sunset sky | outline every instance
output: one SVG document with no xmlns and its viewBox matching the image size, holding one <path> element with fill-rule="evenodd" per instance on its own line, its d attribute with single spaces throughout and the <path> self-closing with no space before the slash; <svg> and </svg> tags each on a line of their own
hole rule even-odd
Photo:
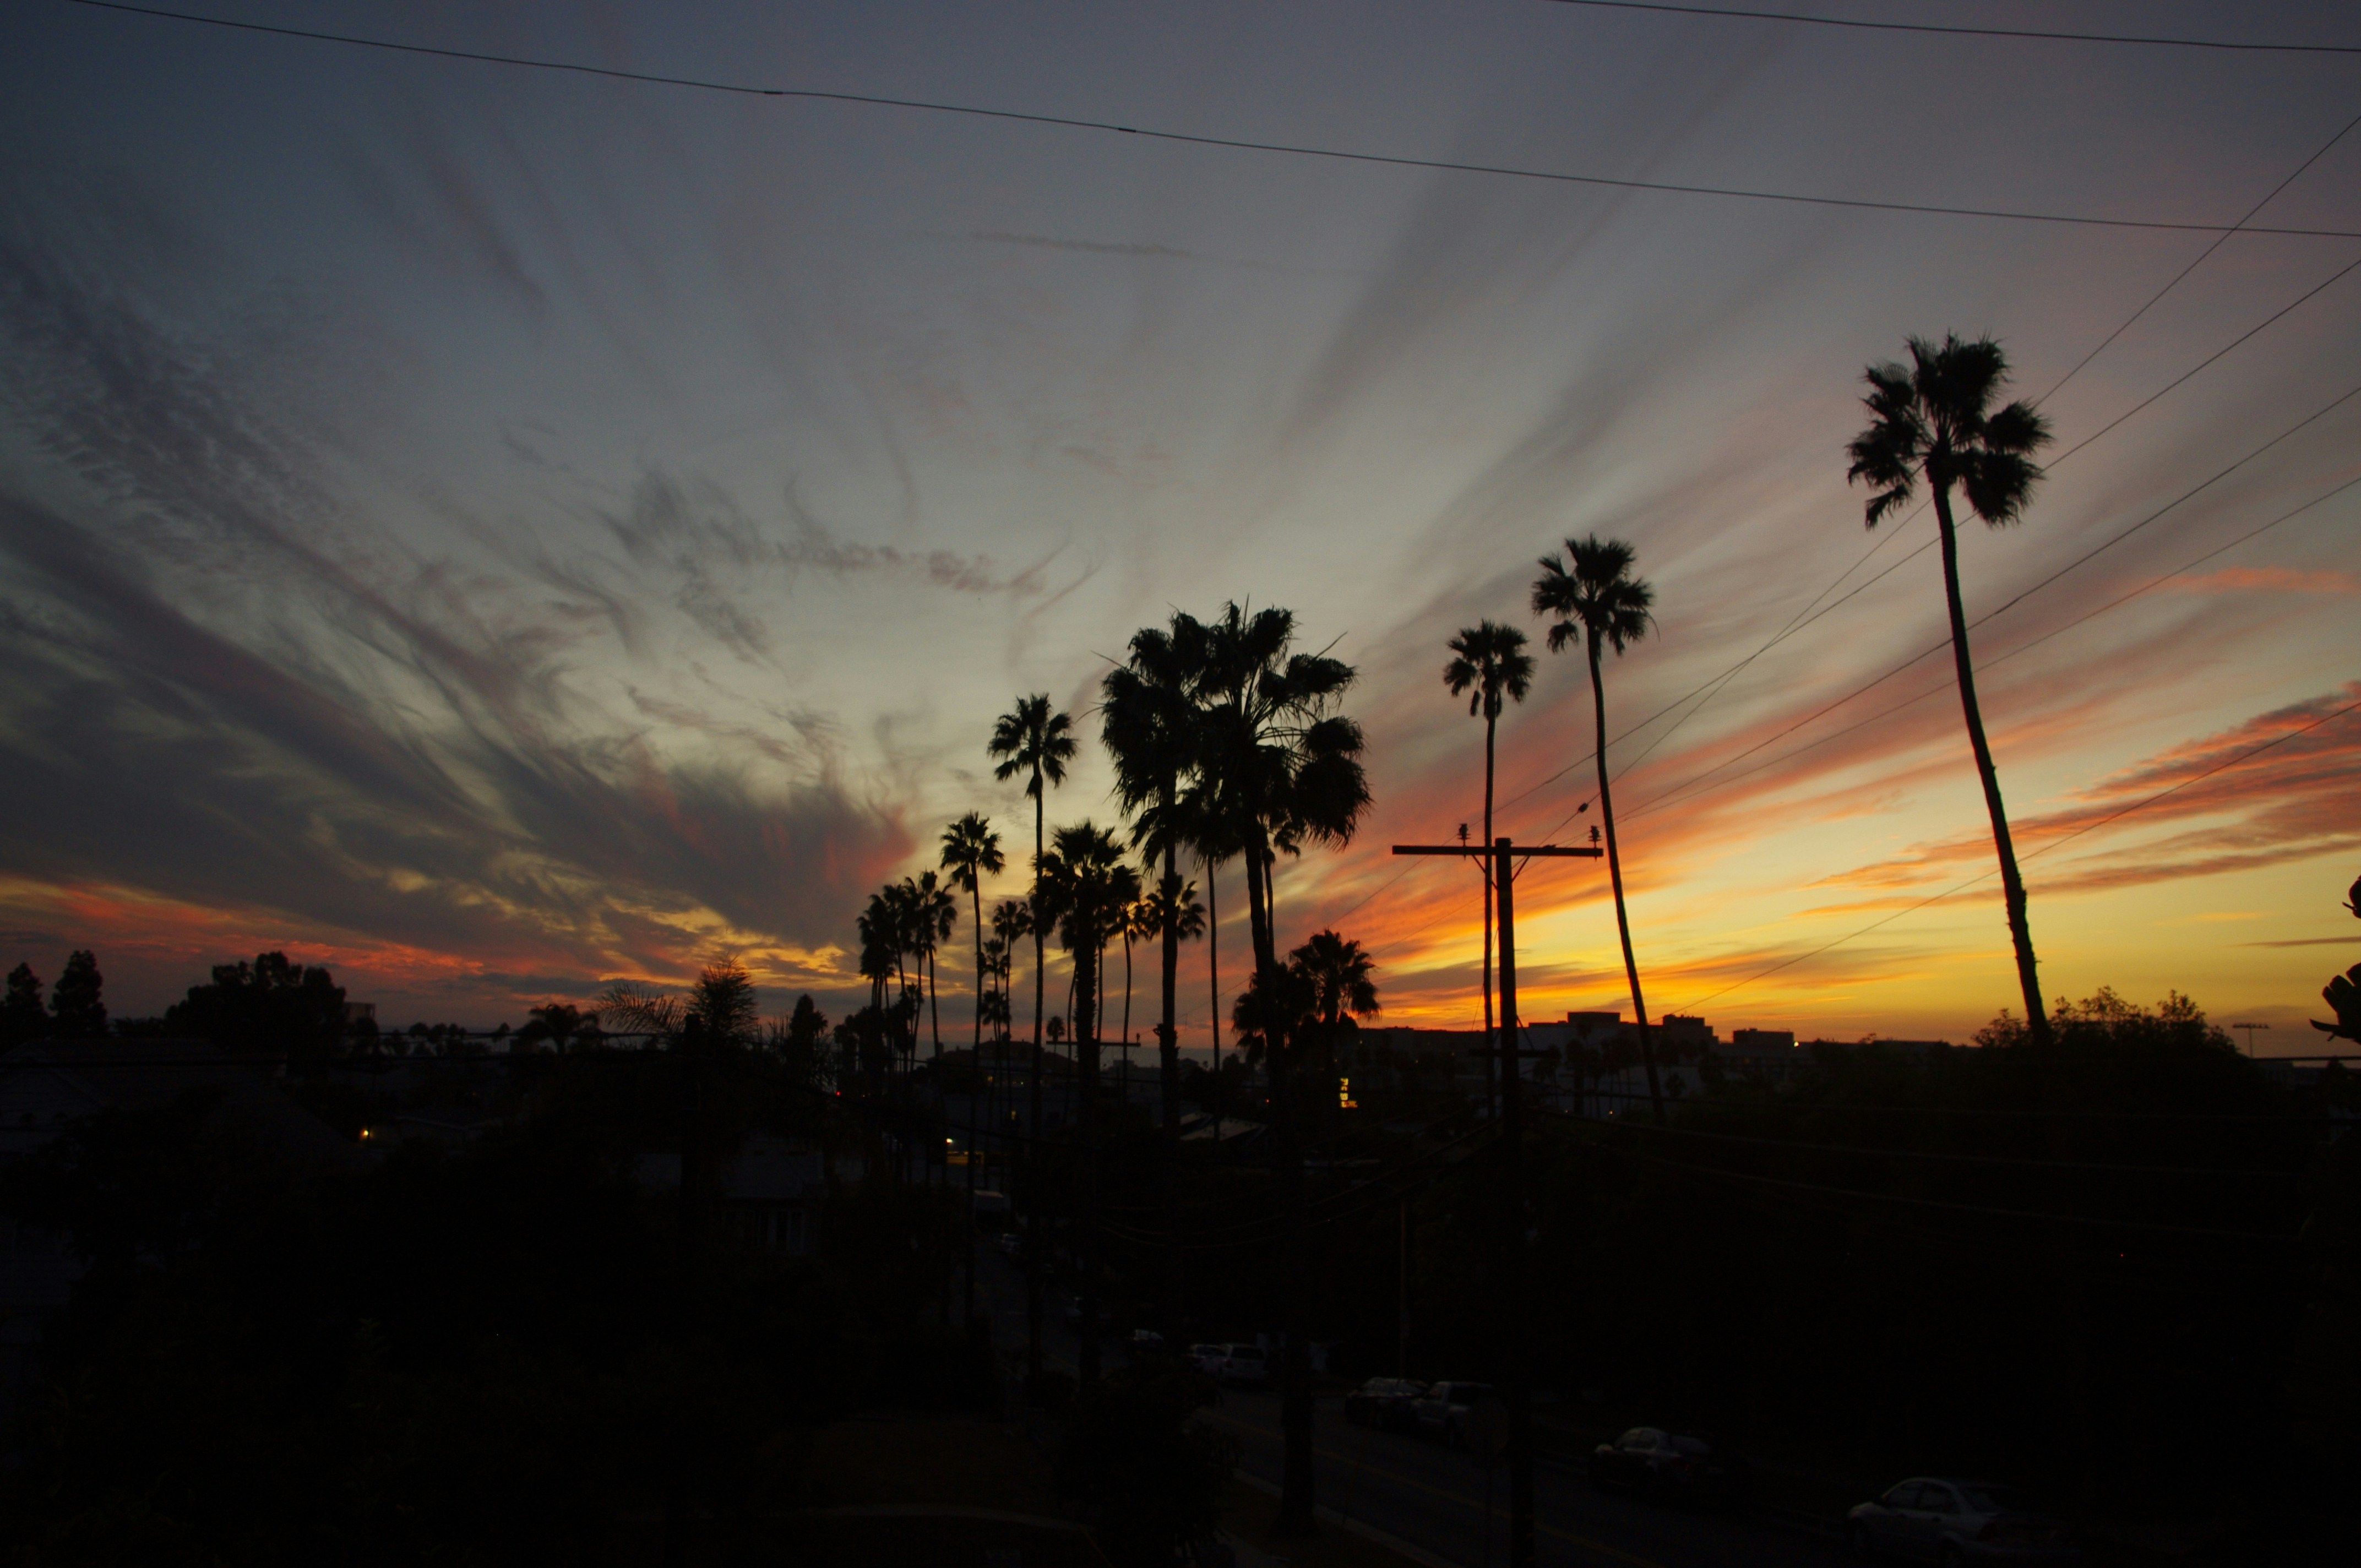
<svg viewBox="0 0 2361 1568">
<path fill-rule="evenodd" d="M 1657 591 L 1658 629 L 1605 675 L 1634 935 L 1652 1011 L 1835 1036 L 1964 1036 L 2017 997 L 1995 881 L 1991 840 L 1951 681 L 1931 517 L 1866 532 L 1845 471 L 1864 365 L 1945 330 L 1996 334 L 2059 435 L 2023 526 L 1962 538 L 1968 609 L 2049 994 L 2189 992 L 2218 1020 L 2268 1022 L 2265 1054 L 2315 1050 L 2319 987 L 2361 950 L 2340 901 L 2361 855 L 2361 57 L 1894 33 L 1512 0 L 1322 4 L 415 5 L 184 0 L 209 16 L 705 81 L 923 100 L 1226 139 L 1680 184 L 2181 225 L 2336 232 L 2235 235 L 2087 362 L 2218 235 L 1638 191 L 1221 147 L 903 107 L 737 94 L 306 41 L 47 0 L 9 0 L 0 74 L 0 966 L 96 948 L 115 1014 L 157 1012 L 215 961 L 284 948 L 390 1017 L 520 1022 L 531 1003 L 739 956 L 779 1010 L 807 989 L 833 1014 L 853 1000 L 852 917 L 875 884 L 931 864 L 946 820 L 974 808 L 1029 845 L 1030 804 L 990 776 L 985 737 L 1016 695 L 1047 690 L 1090 737 L 1049 821 L 1115 817 L 1092 706 L 1109 657 L 1172 610 L 1275 602 L 1355 665 L 1375 806 L 1353 846 L 1279 867 L 1282 940 L 1333 925 L 1376 952 L 1389 1021 L 1464 1025 L 1477 1015 L 1477 883 L 1468 870 L 1388 854 L 1479 817 L 1482 727 L 1441 685 L 1446 639 L 1485 616 L 1527 627 L 1535 558 L 1574 533 L 1626 537 Z M 2361 17 L 2337 5 L 1812 1 L 1824 14 L 2356 46 Z M 1501 723 L 1500 831 L 1572 842 L 1589 824 L 1591 696 L 1578 657 L 1544 655 L 1532 698 Z M 1559 861 L 1518 884 L 1526 1014 L 1628 1007 L 1603 866 Z M 946 1036 L 967 1036 L 965 916 L 944 962 Z M 1183 959 L 1183 1044 L 1205 1043 L 1202 943 Z M 1224 979 L 1242 973 L 1243 927 L 1223 932 Z"/>
</svg>

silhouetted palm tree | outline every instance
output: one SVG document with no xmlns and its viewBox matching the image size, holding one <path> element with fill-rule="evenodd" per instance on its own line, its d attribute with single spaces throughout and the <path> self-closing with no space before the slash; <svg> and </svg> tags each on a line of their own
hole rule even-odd
<svg viewBox="0 0 2361 1568">
<path fill-rule="evenodd" d="M 951 874 L 953 884 L 972 894 L 976 947 L 975 990 L 976 1012 L 972 1048 L 980 1072 L 984 1005 L 987 991 L 983 952 L 985 927 L 981 905 L 981 882 L 985 875 L 997 875 L 1006 869 L 1000 839 L 983 815 L 971 811 L 945 828 L 941 840 L 941 866 Z"/>
<path fill-rule="evenodd" d="M 1290 962 L 1312 985 L 1312 1011 L 1325 1026 L 1335 1027 L 1345 1016 L 1373 1016 L 1381 1010 L 1374 980 L 1375 962 L 1357 940 L 1344 938 L 1333 930 L 1323 930 L 1290 953 Z"/>
<path fill-rule="evenodd" d="M 1077 749 L 1068 716 L 1053 712 L 1046 693 L 1022 696 L 1015 707 L 997 720 L 986 751 L 996 761 L 995 778 L 1004 781 L 1022 775 L 1027 779 L 1025 793 L 1036 802 L 1036 844 L 1030 897 L 1032 934 L 1036 949 L 1036 991 L 1029 1095 L 1029 1135 L 1038 1137 L 1042 1124 L 1042 1032 L 1046 999 L 1044 968 L 1046 925 L 1040 906 L 1041 863 L 1045 851 L 1046 787 L 1061 783 Z M 1027 1378 L 1038 1382 L 1041 1362 L 1042 1290 L 1037 1201 L 1028 1202 L 1027 1280 Z"/>
<path fill-rule="evenodd" d="M 1158 886 L 1145 890 L 1136 909 L 1135 933 L 1141 938 L 1171 937 L 1174 944 L 1203 936 L 1207 928 L 1205 906 L 1196 899 L 1196 886 L 1175 874 L 1164 878 Z M 1129 1009 L 1128 960 L 1127 953 L 1126 1027 Z"/>
<path fill-rule="evenodd" d="M 1116 770 L 1118 799 L 1136 820 L 1134 843 L 1152 857 L 1160 857 L 1164 879 L 1177 877 L 1177 855 L 1184 841 L 1174 830 L 1172 817 L 1183 780 L 1196 760 L 1197 685 L 1203 673 L 1207 642 L 1203 627 L 1193 618 L 1175 611 L 1167 629 L 1146 628 L 1134 634 L 1126 663 L 1109 672 L 1103 684 L 1103 736 Z M 1161 1110 L 1168 1135 L 1177 1135 L 1180 1080 L 1176 1015 L 1179 934 L 1163 930 L 1159 1043 Z"/>
<path fill-rule="evenodd" d="M 1597 776 L 1616 915 L 1654 1119 L 1664 1121 L 1664 1109 L 1649 1023 L 1629 927 L 1609 774 L 1601 660 L 1602 648 L 1610 646 L 1619 656 L 1652 627 L 1653 587 L 1631 575 L 1635 554 L 1630 543 L 1593 537 L 1566 541 L 1565 564 L 1554 554 L 1541 558 L 1542 576 L 1532 587 L 1532 607 L 1537 614 L 1560 616 L 1547 631 L 1547 647 L 1554 653 L 1577 641 L 1586 649 L 1594 697 Z"/>
<path fill-rule="evenodd" d="M 1342 846 L 1350 840 L 1370 799 L 1360 759 L 1364 740 L 1358 725 L 1333 709 L 1356 674 L 1353 667 L 1326 654 L 1293 652 L 1294 621 L 1291 612 L 1275 608 L 1250 613 L 1233 603 L 1207 628 L 1208 655 L 1199 695 L 1202 718 L 1197 765 L 1204 821 L 1240 847 L 1246 868 L 1257 983 L 1268 993 L 1280 981 L 1268 872 L 1279 851 L 1298 852 L 1307 841 Z M 1284 1442 L 1281 1500 L 1274 1528 L 1284 1533 L 1308 1533 L 1313 1527 L 1313 1476 L 1302 1226 L 1301 1150 L 1289 1105 L 1286 1043 L 1274 1038 L 1266 1058 L 1284 1210 L 1290 1221 L 1281 1385 Z"/>
<path fill-rule="evenodd" d="M 1960 583 L 1950 493 L 1956 484 L 1974 513 L 1994 528 L 2015 523 L 2042 471 L 2029 456 L 2051 438 L 2047 421 L 2024 401 L 1991 407 L 2008 377 L 2007 362 L 1998 345 L 1989 336 L 1967 343 L 1949 334 L 1938 346 L 1916 336 L 1906 340 L 1912 365 L 1883 363 L 1868 367 L 1870 426 L 1848 444 L 1849 480 L 1864 480 L 1875 490 L 1865 506 L 1866 525 L 1872 528 L 1912 498 L 1921 476 L 1927 482 L 1938 521 L 1957 680 L 1965 719 L 1986 803 L 2003 881 L 2006 911 L 2029 1029 L 2037 1040 L 2049 1038 L 2028 922 L 2026 893 L 2017 864 L 1994 764 L 1980 714 Z"/>
<path fill-rule="evenodd" d="M 1507 701 L 1522 702 L 1529 692 L 1534 662 L 1524 651 L 1527 640 L 1522 630 L 1487 620 L 1461 631 L 1447 644 L 1454 656 L 1445 668 L 1443 678 L 1452 695 L 1470 695 L 1470 716 L 1481 715 L 1485 721 L 1485 771 L 1481 864 L 1484 872 L 1484 896 L 1482 984 L 1485 1047 L 1495 1046 L 1492 977 L 1493 907 L 1493 815 L 1497 721 Z M 1488 1079 L 1496 1069 L 1499 1058 L 1487 1057 Z"/>
<path fill-rule="evenodd" d="M 1036 950 L 1035 1068 L 1038 1100 L 1038 1054 L 1046 994 L 1042 962 L 1048 928 L 1039 905 L 1041 858 L 1045 851 L 1046 787 L 1061 784 L 1077 749 L 1069 718 L 1052 711 L 1046 693 L 1020 697 L 1015 708 L 998 718 L 986 752 L 998 762 L 994 776 L 1003 782 L 1021 775 L 1026 778 L 1025 793 L 1036 802 L 1037 832 L 1032 886 L 1033 930 Z M 1039 1106 L 1034 1107 L 1037 1132 Z"/>
<path fill-rule="evenodd" d="M 948 938 L 955 928 L 956 905 L 950 893 L 939 885 L 936 872 L 929 869 L 915 879 L 905 879 L 905 895 L 910 922 L 911 952 L 919 965 L 930 1011 L 933 1055 L 939 1060 L 940 1053 L 939 993 L 936 985 L 936 958 L 940 942 Z"/>
</svg>

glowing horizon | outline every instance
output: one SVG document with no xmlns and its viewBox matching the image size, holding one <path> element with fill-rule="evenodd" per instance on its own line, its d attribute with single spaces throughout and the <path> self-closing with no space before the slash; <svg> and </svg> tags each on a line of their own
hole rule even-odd
<svg viewBox="0 0 2361 1568">
<path fill-rule="evenodd" d="M 1480 819 L 1482 726 L 1442 685 L 1446 639 L 1488 616 L 1533 635 L 1539 676 L 1500 722 L 1499 829 L 1526 839 L 1583 831 L 1593 716 L 1580 657 L 1544 653 L 1525 598 L 1538 555 L 1591 531 L 1631 539 L 1657 593 L 1657 631 L 1604 670 L 1620 836 L 1648 1010 L 1815 1035 L 1963 1038 L 2018 997 L 1954 687 L 1929 519 L 1865 531 L 1844 470 L 1863 368 L 1917 334 L 1993 331 L 2059 432 L 2023 525 L 1960 538 L 1979 677 L 2049 997 L 2192 995 L 2215 1020 L 2268 1023 L 2264 1054 L 2312 1054 L 2320 984 L 2359 955 L 2339 901 L 2361 856 L 2361 668 L 2353 658 L 2361 290 L 2348 241 L 2268 235 L 2213 234 L 2026 224 L 1554 187 L 835 105 L 744 101 L 265 38 L 60 7 L 27 11 L 4 72 L 0 319 L 16 373 L 0 405 L 4 967 L 96 948 L 116 1014 L 155 1014 L 213 965 L 281 948 L 400 1021 L 521 1022 L 525 1006 L 740 957 L 779 1012 L 807 989 L 833 1016 L 858 1002 L 851 921 L 874 885 L 930 865 L 945 822 L 985 810 L 1020 866 L 1032 813 L 983 755 L 992 719 L 1023 692 L 1049 691 L 1087 738 L 1049 824 L 1115 817 L 1090 703 L 1133 630 L 1235 599 L 1292 608 L 1304 641 L 1354 662 L 1375 805 L 1352 846 L 1278 867 L 1282 946 L 1333 925 L 1378 956 L 1385 1023 L 1476 1025 L 1476 880 L 1387 853 Z M 1469 16 L 1400 6 L 1348 28 L 1316 6 L 874 14 L 723 5 L 423 17 L 353 2 L 324 8 L 340 29 L 681 74 L 776 79 L 1274 141 L 1960 205 L 2226 225 L 2315 156 L 2257 224 L 2361 229 L 2345 60 L 2171 55 L 1509 7 Z M 1569 861 L 1519 883 L 1523 1014 L 1631 1010 L 1602 866 Z M 1909 78 L 1956 143 L 1895 147 L 1863 82 Z M 945 1044 L 966 1040 L 967 901 L 942 961 Z M 1224 1002 L 1246 975 L 1242 877 L 1221 881 Z M 1183 955 L 1182 1042 L 1206 1041 L 1202 943 Z M 2249 19 L 2289 37 L 2336 13 L 2286 4 Z M 1153 1024 L 1154 962 L 1139 955 L 1133 1029 Z"/>
</svg>

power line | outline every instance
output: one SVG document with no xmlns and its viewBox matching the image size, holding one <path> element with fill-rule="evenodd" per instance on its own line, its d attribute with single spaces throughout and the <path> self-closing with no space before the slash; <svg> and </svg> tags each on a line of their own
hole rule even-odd
<svg viewBox="0 0 2361 1568">
<path fill-rule="evenodd" d="M 2210 245 L 2078 362 L 2036 402 L 2037 406 L 2051 398 L 2214 253 L 2232 236 L 2226 232 Z M 2361 115 L 2346 123 L 2306 159 L 2249 209 L 2236 227 L 2242 228 L 2361 123 Z"/>
<path fill-rule="evenodd" d="M 1812 613 L 1825 598 L 1901 533 L 1901 530 L 1927 509 L 1924 499 L 1755 652 L 1617 736 L 1610 745 L 1631 737 L 1703 692 L 1703 698 L 1615 776 L 1620 777 L 1713 699 L 1731 678 L 1776 644 L 1822 617 Z M 2224 246 L 2225 242 L 2305 173 L 2361 123 L 2361 115 L 2347 122 L 2250 207 L 2230 232 L 2226 230 L 2032 402 L 2037 407 L 2045 404 Z M 2224 345 L 2192 368 L 2051 460 L 2052 469 L 2148 407 L 2354 269 L 2349 265 Z M 1936 541 L 1927 541 L 1829 606 L 1830 611 L 1929 549 Z M 1501 809 L 1521 802 L 1595 756 L 1595 751 L 1553 773 L 1504 803 Z M 1563 821 L 1543 837 L 1551 837 L 1564 826 Z"/>
<path fill-rule="evenodd" d="M 1926 510 L 1927 503 L 1922 500 L 1913 511 L 1889 531 L 1858 560 L 1842 573 L 1784 627 L 1752 652 L 1718 674 L 1623 731 L 1609 741 L 1610 746 L 1637 734 L 1660 718 L 1704 693 L 1704 699 L 1661 736 L 1648 748 L 1650 751 L 1682 723 L 1694 717 L 1733 677 L 1771 649 L 1790 637 L 1806 629 L 1860 594 L 1914 560 L 1938 543 L 1938 539 L 1928 539 L 1874 576 L 1857 585 L 1839 598 L 1820 608 L 1821 601 L 1841 583 L 1899 534 L 1899 530 Z M 2053 470 L 2136 415 L 2143 411 L 2249 340 L 2356 269 L 2361 268 L 2361 257 L 2354 260 L 2289 303 L 2257 323 L 2214 352 L 2198 364 L 2124 412 L 2095 432 L 2077 442 L 2051 461 L 2048 466 Z M 1505 810 L 1545 788 L 1576 769 L 1596 757 L 1597 751 L 1591 752 L 1562 768 L 1502 803 L 1498 809 Z M 2053 396 L 2071 377 L 2092 360 L 2100 350 L 2095 349 L 2048 390 L 2037 403 Z M 2125 324 L 2128 324 L 2169 292 L 2173 284 L 2168 284 L 2165 291 L 2160 291 L 2129 318 Z M 2340 138 L 2356 125 L 2361 125 L 2361 119 L 2356 119 L 2337 133 L 2329 145 Z M 1616 773 L 1617 779 L 1629 772 L 1641 759 L 1635 758 Z M 2191 267 L 2183 269 L 2182 273 L 2173 280 L 2174 284 L 2186 278 L 2196 264 L 2192 263 Z M 1573 817 L 1570 816 L 1543 837 L 1551 837 Z M 2123 329 L 2119 328 L 2099 348 L 2103 349 L 2107 343 L 2112 343 Z M 1798 725 L 1770 738 L 1775 740 L 1793 731 Z M 1914 663 L 1938 651 L 1939 647 L 1909 662 Z M 1908 665 L 1905 664 L 1889 673 L 1888 678 Z M 1717 766 L 1725 766 L 1734 757 Z M 2287 182 L 2283 181 L 2279 189 L 2284 189 Z M 2311 160 L 2307 160 L 2305 167 L 2309 167 Z M 2205 254 L 2213 254 L 2210 248 Z M 1642 757 L 1647 754 L 1644 751 Z"/>
<path fill-rule="evenodd" d="M 1970 630 L 1980 627 L 2169 513 L 2204 490 L 2361 394 L 2360 383 L 2158 509 L 1970 622 Z M 1639 806 L 1629 814 L 1629 820 L 1703 792 L 1695 787 L 1723 769 L 1806 726 L 1949 646 L 1948 636 L 1832 702 L 1685 782 Z"/>
<path fill-rule="evenodd" d="M 1658 13 L 1719 18 L 1769 21 L 1849 29 L 2028 40 L 2126 45 L 2257 53 L 2361 55 L 2361 45 L 2246 42 L 2162 35 L 2133 35 L 1872 20 L 1772 10 L 1676 4 L 1662 0 L 1550 0 L 1554 4 L 1589 8 Z"/>
<path fill-rule="evenodd" d="M 2061 837 L 2020 858 L 2030 861 L 2078 838 L 2244 762 L 2361 708 L 2361 700 L 2332 712 L 2308 725 L 2288 732 Z M 1824 953 L 1996 875 L 1997 869 L 1983 872 L 1816 948 L 1755 972 L 1687 1005 L 1693 1011 L 1753 981 Z"/>
<path fill-rule="evenodd" d="M 2215 234 L 2236 232 L 2294 237 L 2361 238 L 2361 230 L 2264 227 L 1946 205 L 1628 179 L 1506 165 L 1421 158 L 1157 129 L 1082 117 L 851 92 L 762 86 L 456 49 L 203 16 L 105 0 L 67 0 L 86 7 L 308 41 L 746 96 L 859 104 L 1115 134 L 1177 144 L 1609 189 L 1882 212 L 2129 230 Z"/>
<path fill-rule="evenodd" d="M 1974 664 L 1980 674 L 2158 587 L 2361 484 L 2360 475 L 2199 556 L 2005 652 Z M 1952 688 L 1949 680 L 1835 731 L 1729 776 L 1686 798 L 1692 799 L 1774 767 Z M 1658 796 L 1629 815 L 1631 820 L 1673 802 Z"/>
</svg>

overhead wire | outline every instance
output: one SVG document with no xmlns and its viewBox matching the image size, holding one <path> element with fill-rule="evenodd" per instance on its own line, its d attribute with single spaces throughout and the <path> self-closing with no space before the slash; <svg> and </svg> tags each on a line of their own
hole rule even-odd
<svg viewBox="0 0 2361 1568">
<path fill-rule="evenodd" d="M 1549 0 L 1552 4 L 1594 9 L 1652 13 L 1719 19 L 1768 21 L 1833 28 L 2001 39 L 2153 47 L 2232 52 L 2344 56 L 2361 55 L 2361 45 L 2298 43 L 2213 39 L 2177 35 L 2119 34 L 1957 24 L 1927 23 L 1850 17 L 1758 8 L 1680 4 L 1671 0 Z"/>
<path fill-rule="evenodd" d="M 874 106 L 1118 135 L 1181 145 L 1328 159 L 1366 165 L 1472 174 L 1576 186 L 1855 210 L 2150 232 L 2225 233 L 2236 226 L 2174 220 L 2110 217 L 1916 203 L 1641 180 L 1507 165 L 1389 154 L 1160 129 L 1084 117 L 847 91 L 766 86 L 452 48 L 220 17 L 109 0 L 65 0 L 70 4 L 104 11 L 348 47 L 745 96 Z M 2246 233 L 2307 238 L 2361 238 L 2361 230 L 2289 227 L 2245 228 Z"/>
<path fill-rule="evenodd" d="M 2144 584 L 2006 652 L 1978 662 L 1973 668 L 1980 674 L 2167 583 L 2361 484 L 2359 474 L 2317 497 Z M 1812 750 L 1826 745 L 1928 699 L 1954 690 L 1953 682 L 1949 679 L 1844 727 L 1719 780 L 1684 799 L 1693 799 L 1783 764 Z M 1682 803 L 1659 797 L 1627 814 L 1626 820 L 1633 820 L 1664 806 Z"/>
<path fill-rule="evenodd" d="M 1968 623 L 1971 630 L 1982 626 L 2139 532 L 2361 394 L 2361 383 L 2356 383 L 2326 404 L 2164 504 Z M 1947 636 L 1782 729 L 1633 808 L 1626 818 L 1635 820 L 1642 815 L 1694 798 L 1706 791 L 1695 787 L 1733 763 L 1804 728 L 1951 646 Z"/>
<path fill-rule="evenodd" d="M 2242 752 L 2202 772 L 2088 824 L 2019 858 L 2021 861 L 2031 861 L 2063 845 L 2274 748 L 2316 729 L 2361 707 L 2358 700 L 2310 723 Z M 1692 1011 L 1759 980 L 1827 952 L 1999 874 L 1995 867 L 1813 949 L 1762 970 L 1688 1004 Z"/>
<path fill-rule="evenodd" d="M 1836 579 L 1784 626 L 1753 652 L 1707 682 L 1626 729 L 1609 742 L 1611 746 L 1643 730 L 1661 718 L 1703 694 L 1703 699 L 1648 748 L 1649 751 L 1674 729 L 1692 718 L 1738 674 L 1773 647 L 1821 620 L 1850 600 L 1934 547 L 1940 540 L 1937 538 L 1927 539 L 1872 576 L 1857 585 L 1839 598 L 1819 609 L 1822 600 L 1887 543 L 1899 536 L 1899 531 L 1927 509 L 1927 503 L 1922 500 L 1913 511 L 1882 537 L 1880 541 Z M 2053 470 L 2133 417 L 2146 410 L 2234 350 L 2361 267 L 2361 258 L 2357 258 L 2336 272 L 2244 332 L 2195 366 L 2112 420 L 2104 426 L 2080 440 L 2050 461 L 2048 466 Z M 1546 787 L 1575 769 L 1595 759 L 1598 752 L 1594 750 L 1503 803 L 1499 809 L 1505 810 Z M 2052 395 L 2097 354 L 2096 349 L 2044 395 L 2044 400 Z M 2172 286 L 2169 284 L 2166 291 L 2161 291 L 2134 313 L 2134 320 L 2155 303 Z M 1643 751 L 1641 758 L 1635 758 L 1612 776 L 1619 778 L 1634 767 L 1648 752 Z M 2356 125 L 2361 125 L 2361 118 L 2356 118 L 2338 132 L 2329 145 L 2339 139 Z M 1571 814 L 1543 837 L 1550 837 L 1580 811 L 1578 806 L 1576 813 Z M 2180 275 L 2184 279 L 2194 267 L 2193 263 Z M 1930 655 L 1923 652 L 1912 663 Z M 2053 576 L 2036 587 L 2046 586 Z M 2316 152 L 2312 160 L 2307 160 L 2306 167 L 2320 155 Z M 2279 189 L 2284 189 L 2285 181 Z"/>
<path fill-rule="evenodd" d="M 1729 681 L 1772 648 L 1822 617 L 1812 613 L 1827 597 L 1899 535 L 1928 505 L 1923 499 L 1904 518 L 1880 534 L 1876 542 L 1760 647 L 1717 675 L 1617 735 L 1610 745 L 1630 738 L 1699 695 L 1704 698 L 1614 775 L 1620 778 L 1715 697 Z M 2361 124 L 2361 115 L 2345 124 L 2247 209 L 2232 229 L 2224 231 L 2125 318 L 2032 403 L 2042 407 L 2135 324 Z M 2068 460 L 2327 288 L 2354 269 L 2349 265 L 2226 344 L 2189 370 L 2049 461 L 2051 469 Z M 1938 543 L 1930 539 L 1828 607 L 1832 610 Z M 1595 750 L 1509 799 L 1499 809 L 1514 806 L 1595 757 Z"/>
</svg>

